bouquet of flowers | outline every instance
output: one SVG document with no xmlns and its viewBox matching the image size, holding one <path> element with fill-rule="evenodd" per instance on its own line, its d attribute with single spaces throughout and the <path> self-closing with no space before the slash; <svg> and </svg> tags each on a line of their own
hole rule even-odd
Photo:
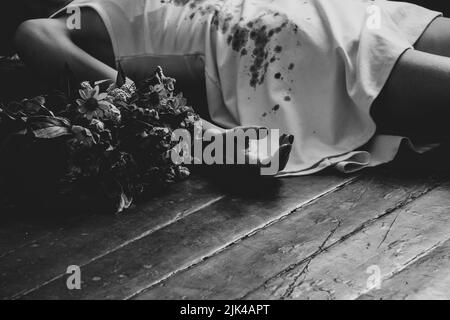
<svg viewBox="0 0 450 320">
<path fill-rule="evenodd" d="M 173 131 L 181 127 L 193 132 L 195 123 L 200 118 L 187 103 L 182 93 L 175 94 L 175 80 L 164 75 L 162 69 L 158 68 L 152 77 L 136 85 L 120 72 L 117 81 L 82 82 L 78 90 L 71 90 L 73 86 L 67 80 L 65 88 L 30 99 L 0 105 L 0 180 L 12 203 L 28 202 L 54 208 L 72 206 L 118 213 L 128 208 L 134 200 L 144 194 L 152 194 L 173 183 L 189 177 L 189 169 L 171 162 L 171 153 L 178 143 L 171 140 Z"/>
</svg>

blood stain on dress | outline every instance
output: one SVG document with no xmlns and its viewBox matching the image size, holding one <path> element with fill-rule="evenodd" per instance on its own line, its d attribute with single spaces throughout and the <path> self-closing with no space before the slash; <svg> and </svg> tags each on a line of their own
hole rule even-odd
<svg viewBox="0 0 450 320">
<path fill-rule="evenodd" d="M 228 36 L 226 40 L 227 44 L 235 51 L 245 56 L 251 53 L 252 64 L 249 69 L 250 73 L 250 86 L 254 88 L 264 82 L 270 64 L 278 61 L 277 56 L 281 53 L 283 48 L 279 45 L 273 48 L 270 44 L 273 37 L 280 33 L 289 26 L 292 27 L 294 32 L 298 32 L 298 26 L 293 23 L 286 14 L 278 12 L 268 12 L 250 21 L 241 16 L 237 17 L 236 13 L 225 6 L 229 3 L 225 0 L 218 0 L 210 3 L 205 0 L 167 0 L 171 3 L 180 6 L 188 5 L 194 12 L 189 16 L 192 20 L 197 13 L 203 16 L 211 17 L 211 24 L 214 29 Z M 253 50 L 249 52 L 249 42 L 252 42 Z"/>
<path fill-rule="evenodd" d="M 280 110 L 281 106 L 278 104 L 274 106 L 269 112 L 265 112 L 262 114 L 262 118 L 264 118 L 270 115 L 274 115 Z"/>
<path fill-rule="evenodd" d="M 232 35 L 229 36 L 231 39 L 228 44 L 231 45 L 233 50 L 238 52 L 244 50 L 248 42 L 249 38 L 250 30 L 246 28 L 236 25 L 233 27 L 233 31 Z"/>
<path fill-rule="evenodd" d="M 254 49 L 252 53 L 253 64 L 250 68 L 251 76 L 250 82 L 250 86 L 255 87 L 259 84 L 263 83 L 271 60 L 269 61 L 267 60 L 269 56 L 269 44 L 271 39 L 275 34 L 277 32 L 281 32 L 282 28 L 278 27 L 267 31 L 267 25 L 262 25 L 262 26 L 252 30 L 250 33 L 250 38 L 254 43 Z M 281 25 L 283 28 L 288 24 L 285 22 Z M 270 33 L 273 36 L 269 36 Z"/>
</svg>

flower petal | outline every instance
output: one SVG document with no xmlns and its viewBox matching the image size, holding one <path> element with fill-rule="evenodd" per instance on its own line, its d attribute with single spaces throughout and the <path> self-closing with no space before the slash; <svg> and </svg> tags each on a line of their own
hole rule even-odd
<svg viewBox="0 0 450 320">
<path fill-rule="evenodd" d="M 90 111 L 87 111 L 87 109 L 85 115 L 86 119 L 91 120 L 93 120 L 94 116 L 94 112 Z"/>
<path fill-rule="evenodd" d="M 98 105 L 100 109 L 107 111 L 109 111 L 111 108 L 111 104 L 109 102 L 102 100 L 104 101 L 98 101 Z"/>
<path fill-rule="evenodd" d="M 100 90 L 98 84 L 97 87 L 96 85 L 91 93 L 91 98 L 94 98 L 98 99 L 99 92 Z"/>
<path fill-rule="evenodd" d="M 90 94 L 89 90 L 84 89 L 80 89 L 79 92 L 80 96 L 83 100 L 87 100 L 88 99 Z"/>
<path fill-rule="evenodd" d="M 97 100 L 102 101 L 100 100 L 105 100 L 108 95 L 107 93 L 102 93 L 97 96 Z"/>
</svg>

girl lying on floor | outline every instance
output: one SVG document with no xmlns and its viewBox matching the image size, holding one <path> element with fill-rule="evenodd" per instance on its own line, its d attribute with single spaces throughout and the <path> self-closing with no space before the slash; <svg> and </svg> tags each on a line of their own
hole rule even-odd
<svg viewBox="0 0 450 320">
<path fill-rule="evenodd" d="M 448 134 L 450 91 L 450 21 L 439 13 L 408 3 L 386 1 L 344 0 L 164 0 L 77 0 L 48 19 L 29 20 L 20 26 L 14 41 L 21 57 L 33 70 L 50 81 L 57 79 L 66 63 L 80 80 L 115 79 L 119 63 L 131 79 L 138 80 L 147 76 L 159 65 L 163 66 L 167 74 L 177 79 L 181 88 L 197 88 L 207 110 L 208 126 L 222 131 L 236 127 L 258 126 L 279 129 L 284 133 L 295 136 L 295 141 L 288 137 L 282 142 L 280 155 L 289 162 L 279 175 L 297 175 L 313 173 L 331 166 L 347 172 L 392 161 L 403 141 L 420 151 L 427 149 L 427 144 L 414 144 L 410 141 L 433 142 Z"/>
</svg>

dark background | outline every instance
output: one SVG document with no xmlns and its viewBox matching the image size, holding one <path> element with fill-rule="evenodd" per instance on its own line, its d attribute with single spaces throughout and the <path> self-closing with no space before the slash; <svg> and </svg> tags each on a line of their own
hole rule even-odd
<svg viewBox="0 0 450 320">
<path fill-rule="evenodd" d="M 11 53 L 11 43 L 15 30 L 20 23 L 28 19 L 48 17 L 52 13 L 62 7 L 67 3 L 72 2 L 69 0 L 2 0 L 2 8 L 0 11 L 0 55 L 6 55 Z"/>
<path fill-rule="evenodd" d="M 20 23 L 28 19 L 47 17 L 58 9 L 72 1 L 68 0 L 1 0 L 4 2 L 0 11 L 0 55 L 6 55 L 12 53 L 11 43 L 15 30 Z M 445 16 L 450 16 L 450 2 L 439 0 L 411 0 L 408 1 L 428 8 L 444 12 Z"/>
</svg>

